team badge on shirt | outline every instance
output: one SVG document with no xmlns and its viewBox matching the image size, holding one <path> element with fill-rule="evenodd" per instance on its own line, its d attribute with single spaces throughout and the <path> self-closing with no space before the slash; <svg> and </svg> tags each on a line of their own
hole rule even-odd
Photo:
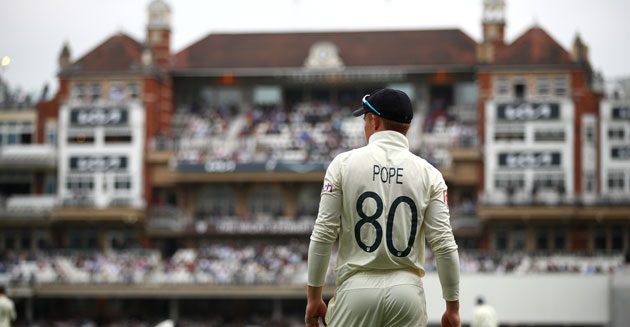
<svg viewBox="0 0 630 327">
<path fill-rule="evenodd" d="M 323 184 L 322 192 L 329 192 L 329 193 L 333 191 L 333 185 L 331 183 L 327 182 Z"/>
</svg>

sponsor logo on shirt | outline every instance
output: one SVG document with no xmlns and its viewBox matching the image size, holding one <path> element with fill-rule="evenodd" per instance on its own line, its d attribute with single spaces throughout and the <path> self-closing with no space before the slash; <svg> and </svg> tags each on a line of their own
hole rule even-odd
<svg viewBox="0 0 630 327">
<path fill-rule="evenodd" d="M 331 183 L 327 182 L 323 184 L 322 192 L 329 192 L 329 193 L 333 191 L 333 185 Z"/>
</svg>

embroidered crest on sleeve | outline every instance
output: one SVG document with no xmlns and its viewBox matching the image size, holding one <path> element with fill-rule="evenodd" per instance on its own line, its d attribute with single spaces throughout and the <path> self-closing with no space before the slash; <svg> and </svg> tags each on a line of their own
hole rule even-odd
<svg viewBox="0 0 630 327">
<path fill-rule="evenodd" d="M 322 189 L 322 192 L 327 192 L 329 193 L 333 191 L 333 185 L 331 183 L 327 182 L 325 182 Z"/>
</svg>

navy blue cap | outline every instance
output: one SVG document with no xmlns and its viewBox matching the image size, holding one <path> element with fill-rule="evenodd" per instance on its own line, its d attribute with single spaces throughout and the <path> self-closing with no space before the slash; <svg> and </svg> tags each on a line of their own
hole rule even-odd
<svg viewBox="0 0 630 327">
<path fill-rule="evenodd" d="M 353 112 L 353 116 L 357 117 L 363 115 L 367 112 L 370 112 L 382 118 L 401 123 L 410 123 L 413 118 L 413 109 L 410 98 L 403 92 L 399 90 L 385 88 L 377 91 L 370 95 L 364 95 L 362 102 L 362 107 Z"/>
</svg>

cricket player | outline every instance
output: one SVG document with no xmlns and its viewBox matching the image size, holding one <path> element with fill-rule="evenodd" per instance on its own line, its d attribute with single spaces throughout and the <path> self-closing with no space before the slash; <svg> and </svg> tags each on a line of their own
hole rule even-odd
<svg viewBox="0 0 630 327">
<path fill-rule="evenodd" d="M 14 321 L 17 317 L 13 301 L 6 296 L 6 291 L 4 286 L 0 284 L 0 327 L 11 327 L 11 321 Z"/>
<path fill-rule="evenodd" d="M 442 326 L 459 326 L 459 261 L 457 247 L 450 227 L 446 185 L 440 172 L 428 163 L 410 152 L 406 134 L 413 116 L 413 109 L 409 97 L 403 92 L 391 89 L 383 89 L 363 98 L 362 107 L 354 112 L 354 116 L 363 116 L 367 145 L 338 155 L 331 163 L 326 173 L 317 217 L 309 246 L 307 300 L 305 322 L 307 327 L 319 326 L 319 320 L 332 327 L 373 326 L 425 326 L 427 322 L 426 306 L 422 282 L 426 239 L 434 252 L 446 310 L 442 317 Z M 333 244 L 339 236 L 335 295 L 327 307 L 322 298 L 322 290 Z"/>
<path fill-rule="evenodd" d="M 473 313 L 473 319 L 472 317 L 471 327 L 497 327 L 498 325 L 497 317 L 495 309 L 491 306 L 485 303 L 484 297 L 478 297 L 476 303 Z"/>
</svg>

